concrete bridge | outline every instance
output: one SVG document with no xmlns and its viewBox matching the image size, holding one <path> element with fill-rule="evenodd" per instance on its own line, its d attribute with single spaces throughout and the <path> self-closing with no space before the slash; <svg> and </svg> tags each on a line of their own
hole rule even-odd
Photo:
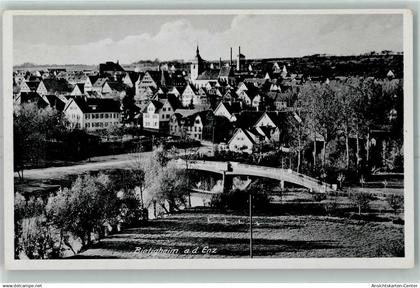
<svg viewBox="0 0 420 288">
<path fill-rule="evenodd" d="M 186 168 L 194 170 L 198 170 L 222 174 L 223 178 L 224 187 L 227 187 L 226 180 L 226 176 L 253 176 L 272 179 L 279 180 L 281 188 L 284 188 L 284 183 L 286 182 L 301 186 L 306 188 L 313 192 L 324 193 L 334 191 L 332 185 L 327 183 L 294 171 L 290 169 L 286 169 L 255 165 L 251 165 L 234 162 L 207 161 L 199 160 L 188 160 L 188 162 L 182 159 L 178 159 L 173 162 L 180 168 Z"/>
</svg>

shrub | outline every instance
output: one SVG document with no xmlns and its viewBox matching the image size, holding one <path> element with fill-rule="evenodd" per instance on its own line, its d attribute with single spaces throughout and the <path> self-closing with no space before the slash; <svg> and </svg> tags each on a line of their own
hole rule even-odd
<svg viewBox="0 0 420 288">
<path fill-rule="evenodd" d="M 317 202 L 321 202 L 321 201 L 326 199 L 327 198 L 326 194 L 322 193 L 316 193 L 312 195 L 312 197 L 313 201 Z"/>
<path fill-rule="evenodd" d="M 324 203 L 324 208 L 326 213 L 330 216 L 336 213 L 338 209 L 339 206 L 337 201 L 336 198 L 334 198 Z"/>
<path fill-rule="evenodd" d="M 359 192 L 355 192 L 350 195 L 350 200 L 354 206 L 358 208 L 358 214 L 360 215 L 363 209 L 364 210 L 365 210 L 369 208 L 369 204 L 373 199 L 372 195 L 368 194 L 370 193 Z"/>
<path fill-rule="evenodd" d="M 20 239 L 19 244 L 19 250 L 23 252 L 29 259 L 44 259 L 49 258 L 50 254 L 53 253 L 54 241 L 51 234 L 49 227 L 45 222 L 45 219 L 42 215 L 37 217 L 25 218 L 22 221 L 22 225 Z"/>
<path fill-rule="evenodd" d="M 229 191 L 225 193 L 217 194 L 213 195 L 210 204 L 211 207 L 224 210 L 229 210 L 244 211 L 248 210 L 249 206 L 249 193 L 252 193 L 253 197 L 252 200 L 253 208 L 257 210 L 262 210 L 268 207 L 270 202 L 270 197 L 265 189 L 259 189 L 255 187 L 250 187 L 245 190 L 234 189 Z"/>
<path fill-rule="evenodd" d="M 386 199 L 389 205 L 393 210 L 395 214 L 396 214 L 399 209 L 403 208 L 404 204 L 404 197 L 401 195 L 399 195 L 391 194 L 387 196 Z"/>
</svg>

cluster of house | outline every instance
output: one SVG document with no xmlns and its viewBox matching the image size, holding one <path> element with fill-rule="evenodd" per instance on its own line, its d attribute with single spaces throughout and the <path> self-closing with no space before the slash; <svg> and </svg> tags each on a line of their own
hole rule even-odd
<svg viewBox="0 0 420 288">
<path fill-rule="evenodd" d="M 292 108 L 297 96 L 299 85 L 305 80 L 302 75 L 290 73 L 289 68 L 276 62 L 266 69 L 256 69 L 245 57 L 240 50 L 235 61 L 230 56 L 230 61 L 211 62 L 203 60 L 197 47 L 195 58 L 190 65 L 190 69 L 184 69 L 167 64 L 161 66 L 156 70 L 136 71 L 127 71 L 117 62 L 108 62 L 100 64 L 97 71 L 69 71 L 52 68 L 45 71 L 14 71 L 14 102 L 19 103 L 35 101 L 41 106 L 50 106 L 64 112 L 71 126 L 93 132 L 123 124 L 140 126 L 144 129 L 171 135 L 190 138 L 202 141 L 222 142 L 230 150 L 237 151 L 252 152 L 256 146 L 264 143 L 281 141 L 280 136 L 287 120 L 299 122 L 299 118 Z"/>
</svg>

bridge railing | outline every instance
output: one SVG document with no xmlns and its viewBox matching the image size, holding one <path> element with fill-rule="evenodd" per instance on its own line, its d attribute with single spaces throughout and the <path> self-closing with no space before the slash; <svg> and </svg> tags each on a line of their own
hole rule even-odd
<svg viewBox="0 0 420 288">
<path fill-rule="evenodd" d="M 323 181 L 317 179 L 295 171 L 288 169 L 279 168 L 275 167 L 261 166 L 249 164 L 245 164 L 237 162 L 231 162 L 234 167 L 242 168 L 246 168 L 260 170 L 270 171 L 274 173 L 282 173 L 285 175 L 289 174 L 294 176 L 305 181 L 312 182 L 314 186 L 315 185 L 321 188 L 326 188 L 333 189 L 333 185 Z"/>
<path fill-rule="evenodd" d="M 302 184 L 305 184 L 305 180 L 308 183 L 312 183 L 311 185 L 315 186 L 319 190 L 329 189 L 333 189 L 333 186 L 330 184 L 317 179 L 298 172 L 294 171 L 290 169 L 286 169 L 274 167 L 246 164 L 233 161 L 227 162 L 215 161 L 193 160 L 188 160 L 189 165 L 192 167 L 196 165 L 198 166 L 203 165 L 208 166 L 206 167 L 212 166 L 213 169 L 220 171 L 227 171 L 236 169 L 248 169 L 253 170 L 257 172 L 264 171 L 275 174 L 291 175 L 295 177 L 295 179 L 302 179 Z M 176 160 L 179 164 L 185 164 L 185 160 L 180 159 Z"/>
</svg>

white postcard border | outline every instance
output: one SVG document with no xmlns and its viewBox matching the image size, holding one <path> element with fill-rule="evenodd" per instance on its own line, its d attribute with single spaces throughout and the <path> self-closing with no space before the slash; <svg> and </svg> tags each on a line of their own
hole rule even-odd
<svg viewBox="0 0 420 288">
<path fill-rule="evenodd" d="M 135 269 L 364 269 L 395 269 L 410 268 L 414 267 L 414 187 L 413 104 L 413 16 L 411 10 L 405 9 L 344 9 L 284 10 L 250 10 L 245 10 L 46 10 L 12 10 L 3 12 L 3 137 L 4 141 L 3 145 L 4 213 L 5 261 L 6 269 L 13 270 L 80 270 Z M 13 16 L 34 15 L 137 15 L 169 15 L 232 14 L 402 14 L 404 23 L 404 152 L 404 179 L 405 229 L 404 237 L 405 245 L 405 257 L 397 258 L 287 258 L 219 259 L 104 259 L 18 260 L 14 259 L 14 240 L 13 205 L 14 201 L 13 164 L 13 100 L 7 95 L 12 95 L 13 49 Z"/>
</svg>

